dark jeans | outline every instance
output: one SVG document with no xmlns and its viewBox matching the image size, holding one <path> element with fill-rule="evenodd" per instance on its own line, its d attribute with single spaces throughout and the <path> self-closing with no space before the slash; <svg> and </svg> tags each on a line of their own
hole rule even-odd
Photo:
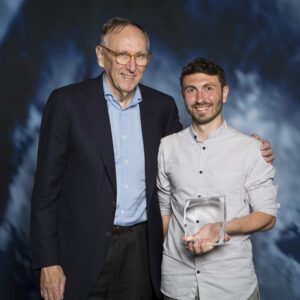
<svg viewBox="0 0 300 300">
<path fill-rule="evenodd" d="M 108 254 L 103 269 L 97 282 L 92 292 L 88 298 L 88 300 L 146 300 L 152 300 L 153 294 L 152 286 L 151 282 L 148 258 L 147 237 L 147 223 L 144 223 L 137 225 L 128 231 L 119 235 L 112 235 Z"/>
</svg>

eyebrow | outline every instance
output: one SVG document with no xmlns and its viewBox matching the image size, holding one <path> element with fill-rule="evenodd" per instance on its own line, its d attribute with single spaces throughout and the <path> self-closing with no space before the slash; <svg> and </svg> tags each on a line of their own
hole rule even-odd
<svg viewBox="0 0 300 300">
<path fill-rule="evenodd" d="M 147 55 L 148 53 L 148 51 L 147 50 L 143 51 L 145 50 L 138 51 L 134 53 L 132 53 L 126 50 L 115 50 L 115 52 L 122 53 L 135 54 L 133 55 L 143 54 Z"/>
<path fill-rule="evenodd" d="M 184 85 L 183 90 L 189 89 L 187 88 L 191 88 L 198 89 L 193 85 L 187 85 L 189 86 L 185 86 Z"/>
<path fill-rule="evenodd" d="M 209 82 L 205 84 L 204 83 L 203 87 L 210 86 L 215 86 L 216 88 L 217 85 L 215 83 Z"/>
<path fill-rule="evenodd" d="M 206 83 L 202 86 L 204 87 L 211 86 L 217 87 L 217 84 L 210 82 Z M 196 86 L 192 85 L 188 85 L 183 87 L 184 90 L 188 88 L 193 88 L 198 89 Z"/>
</svg>

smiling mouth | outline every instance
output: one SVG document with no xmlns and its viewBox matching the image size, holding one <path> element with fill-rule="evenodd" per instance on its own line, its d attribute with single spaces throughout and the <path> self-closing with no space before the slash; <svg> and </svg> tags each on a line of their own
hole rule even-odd
<svg viewBox="0 0 300 300">
<path fill-rule="evenodd" d="M 198 105 L 192 107 L 198 112 L 206 112 L 211 106 L 211 104 L 207 104 L 203 105 L 199 106 L 201 105 Z"/>
<path fill-rule="evenodd" d="M 127 79 L 134 79 L 135 77 L 135 75 L 127 74 L 122 73 L 121 75 Z"/>
</svg>

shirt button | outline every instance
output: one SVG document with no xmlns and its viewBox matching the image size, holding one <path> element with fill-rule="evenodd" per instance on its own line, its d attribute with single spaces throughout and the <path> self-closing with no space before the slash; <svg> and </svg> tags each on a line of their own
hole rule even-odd
<svg viewBox="0 0 300 300">
<path fill-rule="evenodd" d="M 200 271 L 198 269 L 197 274 L 200 274 Z"/>
<path fill-rule="evenodd" d="M 121 214 L 123 215 L 124 214 L 124 210 L 121 210 Z"/>
<path fill-rule="evenodd" d="M 110 237 L 111 236 L 111 232 L 109 231 L 106 232 L 106 237 Z"/>
<path fill-rule="evenodd" d="M 205 147 L 201 148 L 204 150 L 207 148 Z"/>
<path fill-rule="evenodd" d="M 122 137 L 125 141 L 126 138 L 126 135 L 122 135 Z"/>
<path fill-rule="evenodd" d="M 124 186 L 126 190 L 127 188 L 128 190 L 128 184 L 127 184 Z"/>
<path fill-rule="evenodd" d="M 128 164 L 128 160 L 125 160 L 124 163 L 127 164 Z"/>
<path fill-rule="evenodd" d="M 202 170 L 198 172 L 201 174 L 204 172 Z"/>
<path fill-rule="evenodd" d="M 199 223 L 199 220 L 196 220 L 196 223 Z"/>
</svg>

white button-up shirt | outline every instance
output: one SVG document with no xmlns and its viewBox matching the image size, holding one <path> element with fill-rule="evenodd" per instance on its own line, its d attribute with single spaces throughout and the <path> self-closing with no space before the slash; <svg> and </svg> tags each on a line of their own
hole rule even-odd
<svg viewBox="0 0 300 300">
<path fill-rule="evenodd" d="M 227 220 L 231 220 L 248 215 L 252 211 L 257 211 L 276 216 L 278 207 L 276 200 L 277 194 L 277 186 L 272 183 L 275 172 L 273 166 L 265 162 L 261 154 L 259 141 L 231 128 L 224 122 L 221 127 L 211 133 L 207 139 L 203 142 L 198 141 L 197 135 L 191 126 L 178 133 L 169 136 L 162 139 L 159 151 L 158 162 L 158 175 L 157 182 L 160 207 L 162 215 L 171 215 L 168 231 L 164 242 L 161 289 L 164 294 L 172 298 L 185 300 L 194 299 L 198 289 L 201 300 L 235 300 L 248 299 L 257 285 L 257 280 L 252 260 L 252 247 L 249 235 L 234 235 L 226 245 L 217 247 L 212 251 L 203 255 L 192 255 L 181 238 L 184 234 L 183 223 L 183 210 L 186 200 L 192 198 L 222 195 L 226 196 Z"/>
</svg>

